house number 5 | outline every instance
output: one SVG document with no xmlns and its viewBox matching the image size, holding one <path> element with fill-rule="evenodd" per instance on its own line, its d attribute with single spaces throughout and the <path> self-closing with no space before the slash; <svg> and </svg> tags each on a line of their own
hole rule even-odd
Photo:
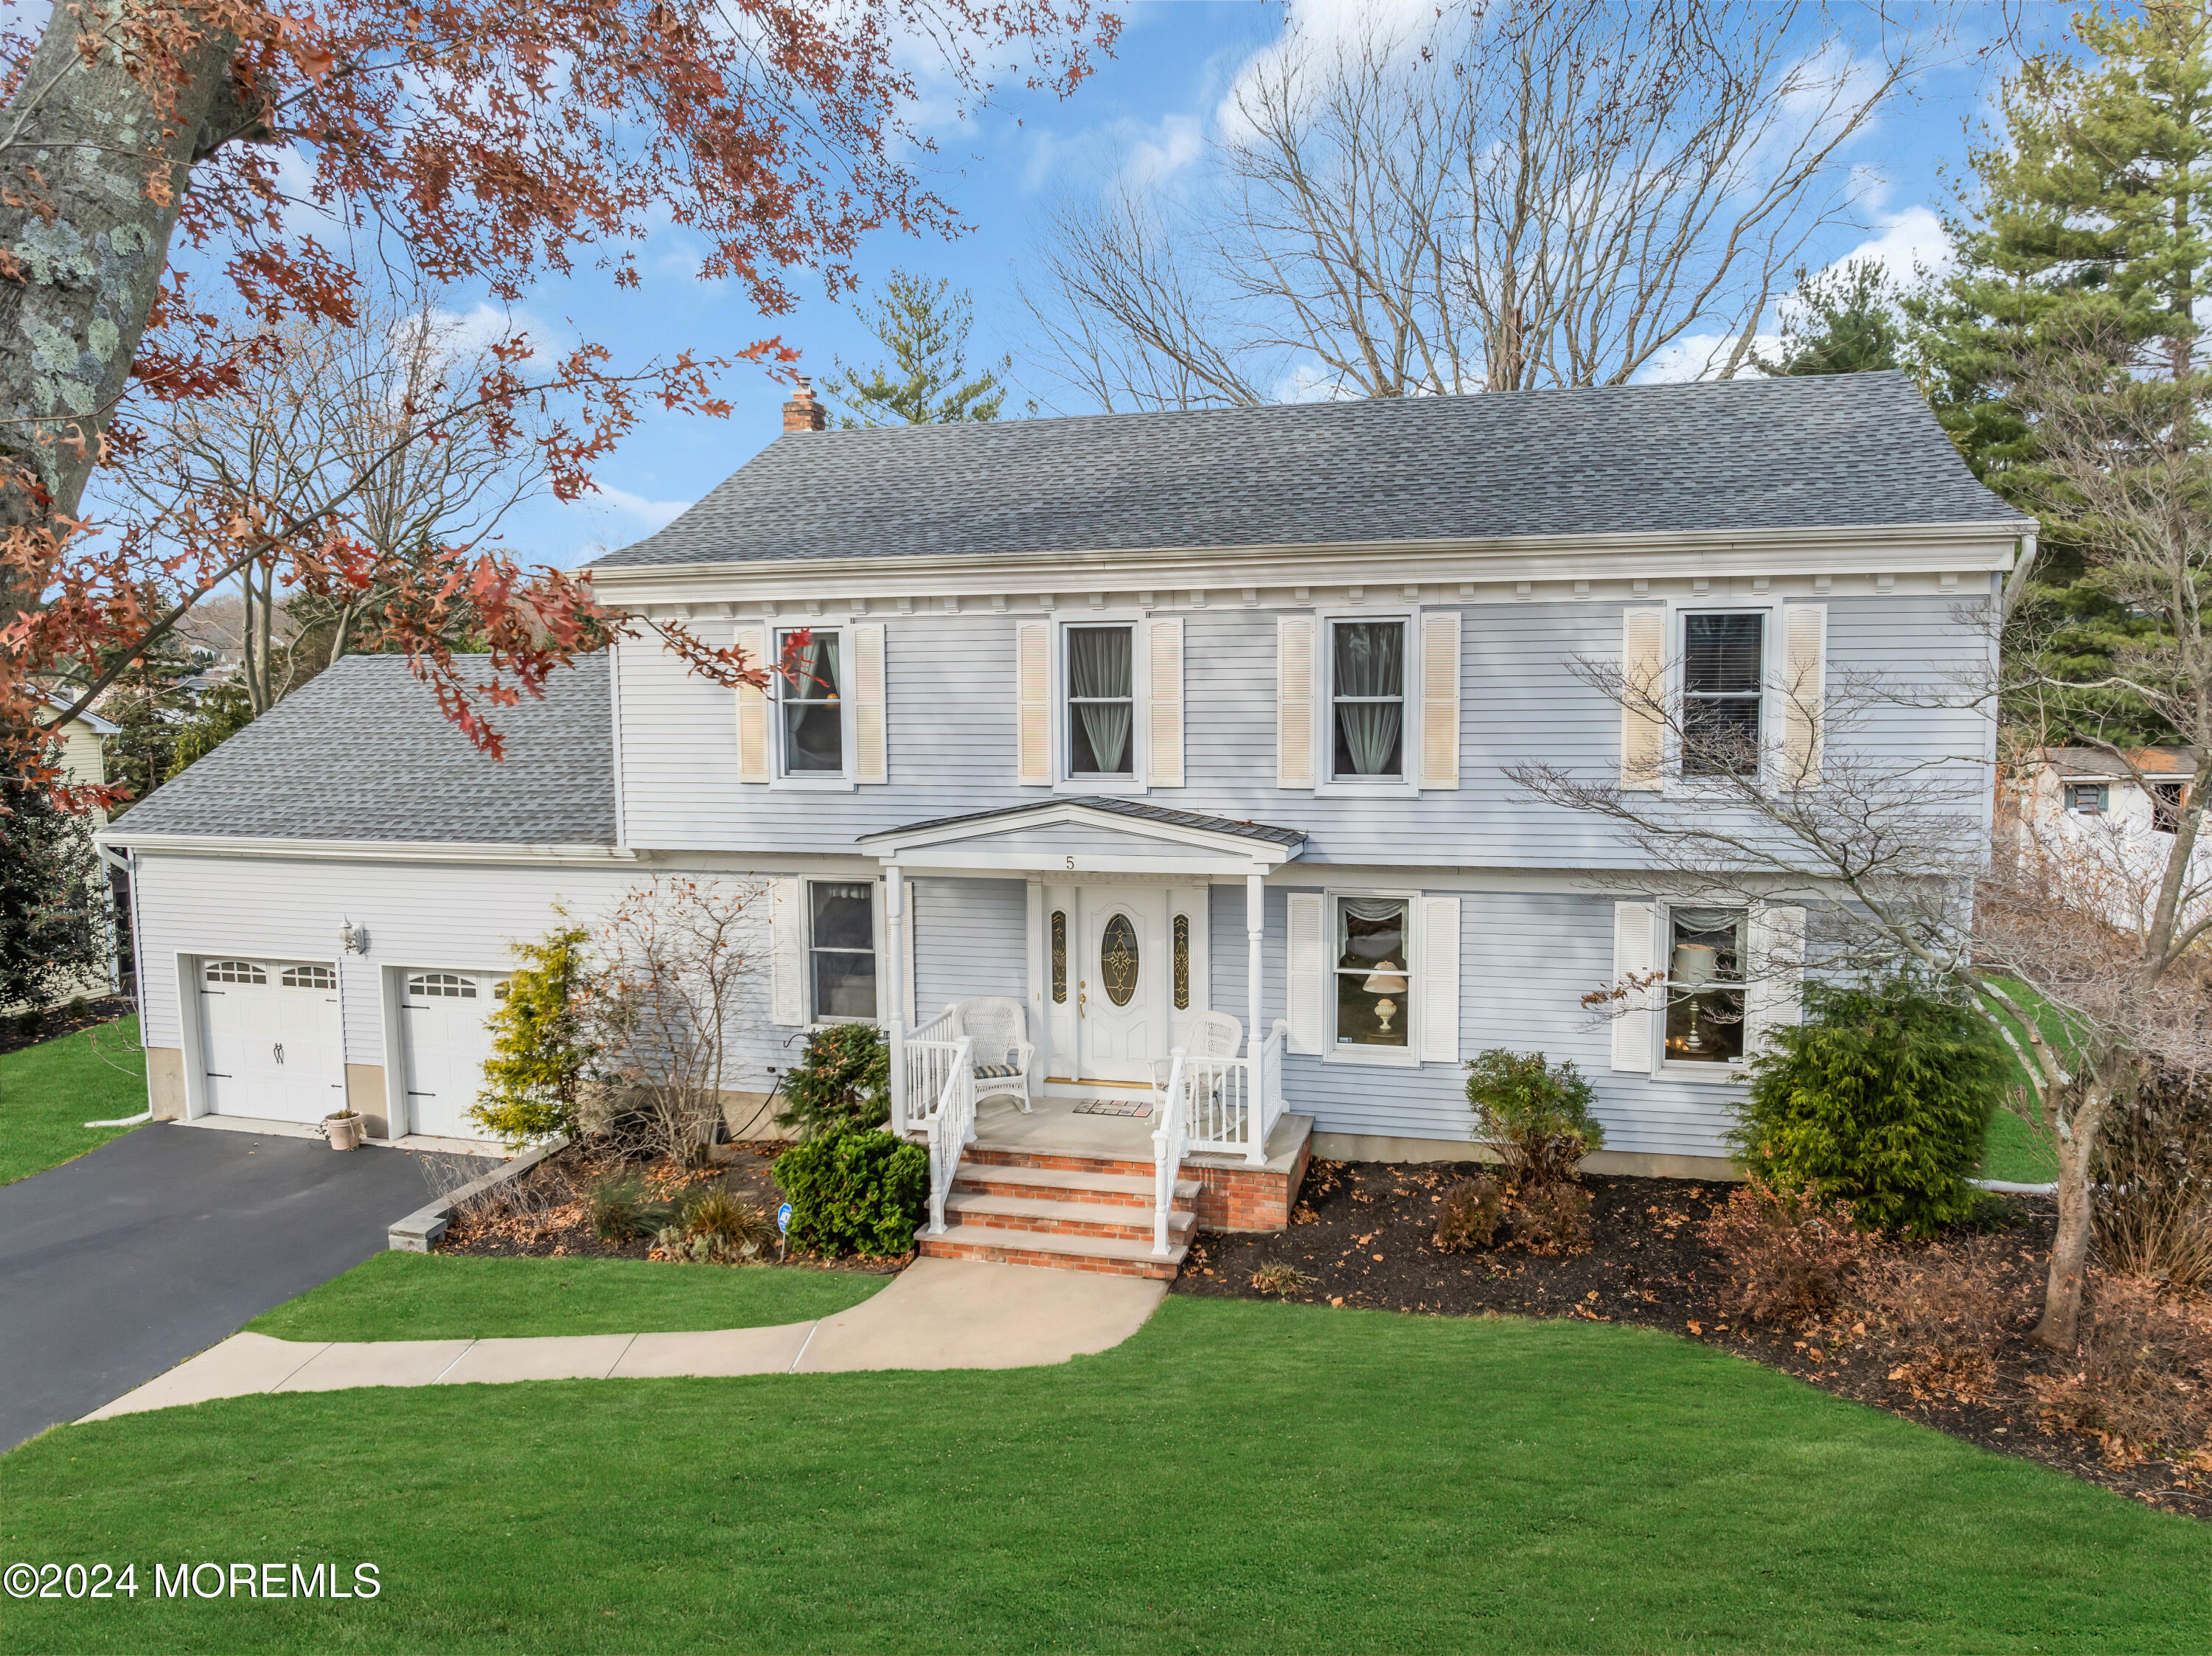
<svg viewBox="0 0 2212 1656">
<path fill-rule="evenodd" d="M 1066 868 L 1071 871 L 1076 869 L 1076 860 L 1073 855 L 1070 854 L 1066 858 Z"/>
</svg>

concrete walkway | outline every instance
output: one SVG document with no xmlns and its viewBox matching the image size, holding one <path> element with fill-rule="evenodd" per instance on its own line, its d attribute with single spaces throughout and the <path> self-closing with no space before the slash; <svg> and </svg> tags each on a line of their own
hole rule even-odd
<svg viewBox="0 0 2212 1656">
<path fill-rule="evenodd" d="M 83 1417 L 88 1420 L 252 1393 L 550 1380 L 720 1376 L 886 1369 L 998 1368 L 1053 1364 L 1116 1346 L 1142 1326 L 1167 1290 L 1158 1281 L 947 1259 L 922 1259 L 857 1307 L 817 1321 L 718 1331 L 359 1343 L 307 1343 L 241 1332 Z"/>
</svg>

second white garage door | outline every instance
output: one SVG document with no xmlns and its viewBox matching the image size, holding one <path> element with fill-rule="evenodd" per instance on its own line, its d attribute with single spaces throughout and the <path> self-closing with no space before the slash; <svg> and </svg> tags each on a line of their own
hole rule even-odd
<svg viewBox="0 0 2212 1656">
<path fill-rule="evenodd" d="M 344 1094 L 337 977 L 330 965 L 234 958 L 208 958 L 198 962 L 198 977 L 202 1005 L 208 1107 L 215 1113 L 313 1124 L 343 1107 Z"/>
<path fill-rule="evenodd" d="M 504 974 L 446 971 L 410 971 L 404 974 L 401 1013 L 410 1131 L 417 1135 L 468 1139 L 487 1138 L 486 1131 L 469 1119 L 483 1086 L 483 1065 L 491 1044 L 486 1020 L 508 982 Z"/>
</svg>

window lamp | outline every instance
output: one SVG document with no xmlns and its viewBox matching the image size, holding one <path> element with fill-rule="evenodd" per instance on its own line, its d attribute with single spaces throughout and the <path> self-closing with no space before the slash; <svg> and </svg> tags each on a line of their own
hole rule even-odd
<svg viewBox="0 0 2212 1656">
<path fill-rule="evenodd" d="M 1664 1059 L 1670 1064 L 1732 1064 L 1743 1054 L 1746 998 L 1743 967 L 1743 910 L 1679 908 L 1671 911 L 1668 966 Z"/>
<path fill-rule="evenodd" d="M 840 637 L 835 631 L 809 632 L 803 646 L 793 642 L 800 634 L 785 634 L 779 638 L 779 659 L 785 664 L 779 677 L 784 773 L 794 776 L 838 775 L 845 770 Z"/>
<path fill-rule="evenodd" d="M 1340 779 L 1398 779 L 1403 775 L 1404 696 L 1406 624 L 1401 621 L 1334 622 L 1331 628 L 1332 776 Z"/>
<path fill-rule="evenodd" d="M 1765 616 L 1753 613 L 1692 614 L 1684 616 L 1683 659 L 1683 750 L 1681 768 L 1684 775 L 1756 774 L 1759 767 Z"/>
<path fill-rule="evenodd" d="M 1133 629 L 1127 625 L 1071 627 L 1066 630 L 1068 771 L 1071 776 L 1133 776 Z"/>
<path fill-rule="evenodd" d="M 813 1018 L 819 1020 L 837 1018 L 872 1019 L 877 1016 L 876 961 L 873 940 L 873 888 L 868 883 L 815 882 L 809 886 L 809 948 Z"/>
<path fill-rule="evenodd" d="M 1337 943 L 1335 1043 L 1340 1046 L 1407 1049 L 1411 985 L 1408 974 L 1407 903 L 1404 899 L 1336 899 Z"/>
</svg>

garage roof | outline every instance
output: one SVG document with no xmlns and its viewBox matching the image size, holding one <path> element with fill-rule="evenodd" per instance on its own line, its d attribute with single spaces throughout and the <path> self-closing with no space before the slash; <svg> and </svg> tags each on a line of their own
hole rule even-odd
<svg viewBox="0 0 2212 1656">
<path fill-rule="evenodd" d="M 544 695 L 489 713 L 505 742 L 505 757 L 495 760 L 477 750 L 441 712 L 431 692 L 398 656 L 347 657 L 128 810 L 103 836 L 112 843 L 157 835 L 444 843 L 613 846 L 616 835 L 609 657 L 600 652 L 550 675 Z"/>
</svg>

